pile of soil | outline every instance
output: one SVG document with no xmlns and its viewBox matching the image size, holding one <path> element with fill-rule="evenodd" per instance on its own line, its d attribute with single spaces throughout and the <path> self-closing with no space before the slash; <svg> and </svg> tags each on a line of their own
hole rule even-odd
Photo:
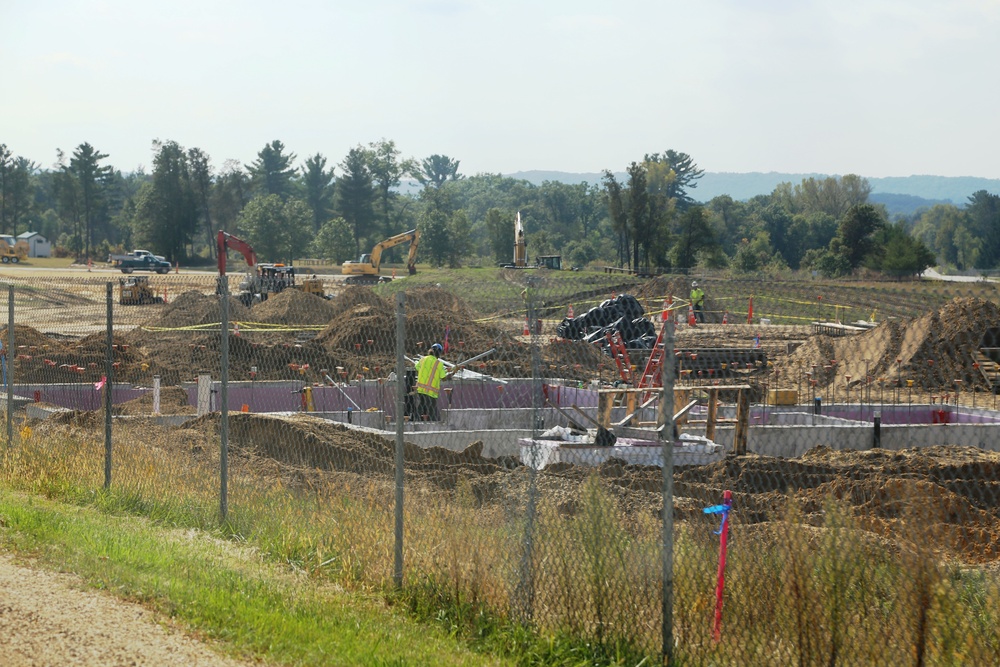
<svg viewBox="0 0 1000 667">
<path fill-rule="evenodd" d="M 281 417 L 240 413 L 230 415 L 230 447 L 234 455 L 269 460 L 278 464 L 277 471 L 284 478 L 301 478 L 301 473 L 289 476 L 289 471 L 311 470 L 311 484 L 323 483 L 321 471 L 354 474 L 388 481 L 394 477 L 395 446 L 392 440 L 369 432 L 362 432 L 305 415 Z M 462 480 L 470 486 L 477 497 L 483 500 L 493 498 L 496 485 L 490 481 L 490 477 L 502 475 L 506 469 L 499 461 L 482 457 L 482 442 L 476 441 L 460 452 L 438 447 L 423 448 L 409 443 L 404 444 L 405 473 L 409 483 L 414 482 L 449 492 Z M 217 438 L 220 420 L 217 412 L 186 422 L 184 429 Z"/>
<path fill-rule="evenodd" d="M 617 369 L 614 361 L 602 352 L 601 348 L 585 342 L 557 338 L 541 348 L 542 373 L 546 377 L 587 380 L 599 377 L 606 379 L 617 377 Z M 641 361 L 637 358 L 633 363 Z"/>
<path fill-rule="evenodd" d="M 221 322 L 221 310 L 218 296 L 189 291 L 179 295 L 163 308 L 158 310 L 157 316 L 152 320 L 146 323 L 146 326 L 161 328 L 174 328 L 216 323 Z M 229 321 L 246 321 L 250 319 L 250 310 L 241 304 L 237 298 L 229 297 Z"/>
<path fill-rule="evenodd" d="M 734 521 L 743 524 L 767 522 L 783 516 L 788 500 L 794 497 L 806 521 L 821 526 L 828 498 L 847 504 L 862 528 L 891 541 L 923 541 L 942 556 L 969 562 L 989 562 L 1000 556 L 1000 454 L 962 446 L 943 446 L 899 451 L 835 451 L 825 447 L 815 448 L 796 460 L 756 456 L 733 458 L 707 466 L 686 468 L 675 475 L 675 493 L 711 501 L 719 496 L 720 488 L 734 491 Z"/>
<path fill-rule="evenodd" d="M 329 301 L 316 295 L 306 293 L 297 289 L 287 289 L 277 294 L 271 296 L 264 302 L 253 306 L 249 314 L 253 321 L 273 324 L 288 325 L 325 325 L 335 317 L 335 308 Z"/>
<path fill-rule="evenodd" d="M 958 378 L 966 389 L 973 387 L 986 388 L 985 380 L 973 366 L 975 351 L 980 347 L 986 329 L 1000 326 L 1000 308 L 995 303 L 978 298 L 960 297 L 947 302 L 940 308 L 914 319 L 885 321 L 872 330 L 857 335 L 845 337 L 814 336 L 792 353 L 784 363 L 784 368 L 809 373 L 815 364 L 816 370 L 813 376 L 820 388 L 834 383 L 855 386 L 864 382 L 866 377 L 894 384 L 897 378 L 902 382 L 913 380 L 914 386 L 926 391 L 949 390 Z"/>
<path fill-rule="evenodd" d="M 160 398 L 160 413 L 169 415 L 188 414 L 194 414 L 197 410 L 195 406 L 189 404 L 188 394 L 184 389 L 178 386 L 161 387 Z M 122 415 L 152 415 L 153 401 L 153 392 L 149 391 L 138 398 L 116 405 L 114 409 L 115 414 Z"/>
<path fill-rule="evenodd" d="M 19 354 L 33 354 L 48 353 L 57 354 L 64 350 L 64 345 L 59 341 L 43 334 L 31 326 L 14 324 L 14 344 Z M 8 333 L 6 325 L 0 328 L 0 338 L 6 347 Z"/>
<path fill-rule="evenodd" d="M 107 356 L 107 339 L 105 333 L 89 335 L 77 341 L 63 342 L 47 336 L 28 326 L 15 325 L 15 344 L 17 351 L 14 360 L 14 381 L 18 383 L 57 383 L 96 382 L 106 374 Z M 134 365 L 140 357 L 135 349 L 129 345 L 125 336 L 113 335 L 112 361 L 116 372 Z M 7 332 L 1 331 L 0 337 Z"/>
<path fill-rule="evenodd" d="M 409 289 L 406 294 L 405 354 L 412 358 L 426 353 L 428 348 L 435 342 L 443 343 L 447 332 L 449 347 L 446 360 L 457 363 L 491 349 L 497 350 L 474 369 L 490 374 L 517 377 L 530 376 L 530 347 L 514 339 L 500 324 L 477 320 L 477 314 L 458 297 L 437 288 Z M 374 294 L 369 288 L 354 287 L 347 290 L 333 302 L 336 316 L 314 340 L 330 354 L 346 361 L 340 365 L 392 368 L 395 363 L 396 308 L 394 304 Z"/>
</svg>

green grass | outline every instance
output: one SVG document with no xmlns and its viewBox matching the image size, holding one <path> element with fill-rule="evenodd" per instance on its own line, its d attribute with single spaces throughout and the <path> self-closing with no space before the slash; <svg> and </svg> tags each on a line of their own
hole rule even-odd
<svg viewBox="0 0 1000 667">
<path fill-rule="evenodd" d="M 183 623 L 193 633 L 208 639 L 222 652 L 238 657 L 263 659 L 280 664 L 309 665 L 461 665 L 504 664 L 501 659 L 474 654 L 443 631 L 417 623 L 402 610 L 387 607 L 382 596 L 347 591 L 267 562 L 253 548 L 200 533 L 161 527 L 145 519 L 104 514 L 92 508 L 66 505 L 56 501 L 0 490 L 0 544 L 47 567 L 77 573 L 89 585 L 141 603 Z"/>
<path fill-rule="evenodd" d="M 27 258 L 20 263 L 29 266 L 39 268 L 67 268 L 73 264 L 74 259 L 70 257 L 62 258 L 51 257 L 47 258 Z"/>
<path fill-rule="evenodd" d="M 568 303 L 574 303 L 581 315 L 589 305 L 594 305 L 610 297 L 612 292 L 621 293 L 637 287 L 644 282 L 632 277 L 618 274 L 608 274 L 598 271 L 555 271 L 532 269 L 501 269 L 496 267 L 448 269 L 442 268 L 419 267 L 416 275 L 377 286 L 382 295 L 391 298 L 396 291 L 439 286 L 458 295 L 472 308 L 485 314 L 523 308 L 524 301 L 522 293 L 530 285 L 541 311 L 556 309 L 561 317 Z M 550 313 L 542 312 L 544 316 L 551 317 Z"/>
</svg>

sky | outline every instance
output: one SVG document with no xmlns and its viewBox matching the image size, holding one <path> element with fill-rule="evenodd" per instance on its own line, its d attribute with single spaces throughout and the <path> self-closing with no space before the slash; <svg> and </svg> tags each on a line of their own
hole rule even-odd
<svg viewBox="0 0 1000 667">
<path fill-rule="evenodd" d="M 549 170 L 575 172 L 623 171 L 631 161 L 671 149 L 689 154 L 700 168 L 710 172 L 854 173 L 869 177 L 921 175 L 1000 177 L 1000 3 L 996 0 L 459 0 L 159 0 L 0 0 L 0 144 L 46 169 L 85 141 L 109 156 L 104 163 L 124 171 L 151 170 L 155 139 L 205 151 L 217 170 L 229 159 L 249 165 L 266 144 L 279 139 L 300 163 L 319 153 L 337 165 L 352 147 L 391 139 L 406 158 L 443 154 L 460 161 L 462 174 Z"/>
</svg>

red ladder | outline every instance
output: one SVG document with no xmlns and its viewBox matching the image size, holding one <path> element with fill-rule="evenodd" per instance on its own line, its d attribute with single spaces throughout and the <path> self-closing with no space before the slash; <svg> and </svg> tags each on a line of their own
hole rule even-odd
<svg viewBox="0 0 1000 667">
<path fill-rule="evenodd" d="M 639 382 L 638 388 L 651 390 L 662 387 L 662 366 L 665 353 L 665 346 L 664 339 L 667 326 L 672 323 L 664 321 L 661 327 Z M 651 394 L 651 391 L 642 394 L 639 402 L 645 402 Z"/>
<path fill-rule="evenodd" d="M 624 382 L 630 385 L 634 385 L 634 378 L 631 363 L 624 342 L 619 333 L 616 331 L 605 334 L 614 360 L 617 366 L 619 374 Z"/>
</svg>

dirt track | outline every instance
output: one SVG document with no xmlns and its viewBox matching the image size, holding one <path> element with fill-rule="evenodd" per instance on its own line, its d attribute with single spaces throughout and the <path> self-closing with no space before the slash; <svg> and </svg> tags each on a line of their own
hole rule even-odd
<svg viewBox="0 0 1000 667">
<path fill-rule="evenodd" d="M 163 625 L 161 619 L 139 605 L 123 602 L 103 593 L 81 589 L 82 583 L 73 575 L 30 569 L 16 564 L 9 555 L 0 554 L 0 664 L 10 667 L 42 667 L 53 666 L 96 667 L 145 665 L 152 666 L 170 665 L 208 667 L 234 667 L 245 664 L 222 657 L 200 642 Z"/>
</svg>

